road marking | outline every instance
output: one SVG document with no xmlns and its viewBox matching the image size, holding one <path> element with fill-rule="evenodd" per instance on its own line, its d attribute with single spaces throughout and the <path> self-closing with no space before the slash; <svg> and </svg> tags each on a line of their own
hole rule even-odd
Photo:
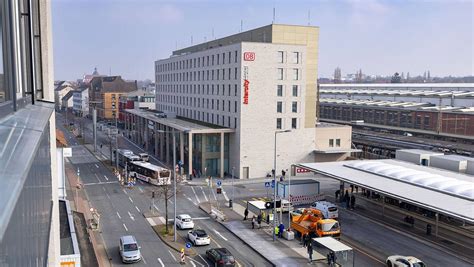
<svg viewBox="0 0 474 267">
<path fill-rule="evenodd" d="M 217 198 L 215 193 L 213 189 L 212 191 L 212 195 L 213 194 L 215 200 L 217 201 Z"/>
<path fill-rule="evenodd" d="M 195 205 L 197 206 L 198 204 L 190 198 L 188 196 L 187 199 Z"/>
<path fill-rule="evenodd" d="M 110 197 L 108 193 L 107 192 L 105 193 L 108 199 L 110 199 Z"/>
<path fill-rule="evenodd" d="M 144 182 L 142 180 L 138 180 L 141 185 L 144 185 Z"/>
<path fill-rule="evenodd" d="M 186 257 L 189 259 L 192 266 L 196 267 L 197 266 L 193 263 L 195 262 L 201 266 L 205 266 L 203 264 L 195 260 L 188 256 Z"/>
<path fill-rule="evenodd" d="M 105 175 L 104 176 L 104 177 L 108 182 L 109 178 Z"/>
<path fill-rule="evenodd" d="M 173 202 L 170 198 L 168 201 L 172 204 L 173 204 Z"/>
<path fill-rule="evenodd" d="M 153 206 L 158 212 L 159 210 L 159 208 L 155 205 L 157 204 L 153 204 Z"/>
<path fill-rule="evenodd" d="M 110 182 L 106 182 L 92 183 L 86 183 L 82 184 L 85 186 L 88 185 L 86 186 L 93 185 L 101 185 L 108 184 L 119 183 L 116 181 L 108 181 Z"/>
<path fill-rule="evenodd" d="M 128 195 L 128 194 L 125 189 L 122 189 L 124 193 Z"/>
<path fill-rule="evenodd" d="M 133 203 L 133 201 L 130 196 L 128 197 L 131 202 Z"/>
<path fill-rule="evenodd" d="M 101 181 L 98 176 L 96 172 L 95 175 L 99 183 L 101 182 Z"/>
<path fill-rule="evenodd" d="M 162 260 L 160 259 L 162 258 L 159 258 L 157 259 L 159 263 L 160 263 L 162 267 L 166 267 L 165 266 Z"/>
<path fill-rule="evenodd" d="M 175 261 L 177 261 L 176 257 L 174 255 L 171 251 L 168 250 L 169 254 L 172 256 Z"/>
<path fill-rule="evenodd" d="M 204 197 L 207 203 L 209 201 L 202 187 L 200 187 L 201 190 Z"/>
<path fill-rule="evenodd" d="M 106 191 L 105 187 L 102 187 L 103 191 L 106 192 Z"/>
<path fill-rule="evenodd" d="M 98 168 L 100 167 L 96 164 L 95 163 L 96 168 Z"/>
<path fill-rule="evenodd" d="M 192 261 L 190 257 L 188 257 L 191 261 L 190 262 L 192 266 L 196 267 L 196 266 L 193 261 Z"/>
<path fill-rule="evenodd" d="M 196 198 L 198 204 L 199 202 L 200 204 L 200 201 L 197 195 L 193 186 L 191 186 L 193 192 Z"/>
<path fill-rule="evenodd" d="M 223 189 L 222 192 L 227 203 L 229 200 L 229 199 L 225 191 Z"/>
<path fill-rule="evenodd" d="M 147 264 L 147 263 L 144 257 L 142 256 L 144 255 L 141 255 L 142 259 L 145 264 Z"/>
<path fill-rule="evenodd" d="M 223 239 L 226 241 L 228 241 L 228 239 L 226 238 L 220 233 L 216 230 L 212 228 L 213 231 Z"/>
<path fill-rule="evenodd" d="M 142 194 L 144 192 L 142 188 L 140 187 L 138 187 L 139 190 Z"/>
<path fill-rule="evenodd" d="M 123 224 L 123 225 L 126 231 L 128 232 L 128 229 L 124 223 Z"/>
<path fill-rule="evenodd" d="M 206 262 L 207 267 L 209 267 L 209 265 L 206 260 L 201 256 L 203 255 L 198 254 L 198 256 L 202 259 L 205 264 Z"/>
<path fill-rule="evenodd" d="M 195 220 L 203 220 L 212 219 L 209 217 L 196 217 L 191 219 Z"/>
<path fill-rule="evenodd" d="M 146 218 L 146 219 L 152 227 L 156 226 L 157 225 L 152 218 Z"/>
<path fill-rule="evenodd" d="M 116 213 L 119 218 L 120 220 L 121 218 L 121 217 L 119 213 L 117 211 Z"/>
<path fill-rule="evenodd" d="M 136 206 L 135 207 L 138 212 L 141 212 L 139 208 Z"/>
<path fill-rule="evenodd" d="M 133 214 L 132 214 L 128 211 L 129 216 L 132 221 L 134 221 L 134 217 Z"/>
</svg>

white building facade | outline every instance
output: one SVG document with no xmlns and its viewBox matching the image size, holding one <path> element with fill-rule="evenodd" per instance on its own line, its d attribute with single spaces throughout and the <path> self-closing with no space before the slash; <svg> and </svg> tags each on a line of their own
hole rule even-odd
<svg viewBox="0 0 474 267">
<path fill-rule="evenodd" d="M 74 91 L 73 96 L 73 111 L 75 115 L 83 117 L 89 115 L 89 90 L 86 86 L 85 88 L 80 88 Z"/>
</svg>

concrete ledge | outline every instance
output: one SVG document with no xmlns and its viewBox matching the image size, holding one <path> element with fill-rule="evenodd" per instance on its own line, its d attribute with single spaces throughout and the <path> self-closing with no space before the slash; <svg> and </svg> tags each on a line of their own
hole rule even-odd
<svg viewBox="0 0 474 267">
<path fill-rule="evenodd" d="M 179 253 L 181 252 L 181 248 L 184 248 L 185 250 L 185 255 L 188 256 L 196 256 L 197 254 L 192 248 L 190 249 L 186 248 L 185 245 L 183 245 L 173 242 L 175 241 L 170 241 L 168 240 L 159 233 L 160 227 L 162 227 L 162 225 L 154 225 L 156 226 L 152 226 L 152 228 L 154 231 L 162 241 L 164 243 L 169 247 Z"/>
</svg>

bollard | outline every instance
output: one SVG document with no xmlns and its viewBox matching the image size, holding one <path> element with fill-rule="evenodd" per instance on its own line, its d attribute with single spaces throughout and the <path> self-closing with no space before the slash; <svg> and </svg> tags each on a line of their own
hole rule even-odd
<svg viewBox="0 0 474 267">
<path fill-rule="evenodd" d="M 185 255 L 184 248 L 181 248 L 180 260 L 180 264 L 183 265 L 185 264 Z"/>
<path fill-rule="evenodd" d="M 231 199 L 229 199 L 229 208 L 232 208 L 233 206 L 233 200 Z"/>
</svg>

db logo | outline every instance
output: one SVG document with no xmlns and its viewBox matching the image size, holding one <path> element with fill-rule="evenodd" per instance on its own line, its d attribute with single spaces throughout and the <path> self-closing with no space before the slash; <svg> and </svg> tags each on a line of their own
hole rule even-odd
<svg viewBox="0 0 474 267">
<path fill-rule="evenodd" d="M 254 61 L 255 59 L 255 53 L 253 52 L 244 52 L 244 61 Z"/>
</svg>

